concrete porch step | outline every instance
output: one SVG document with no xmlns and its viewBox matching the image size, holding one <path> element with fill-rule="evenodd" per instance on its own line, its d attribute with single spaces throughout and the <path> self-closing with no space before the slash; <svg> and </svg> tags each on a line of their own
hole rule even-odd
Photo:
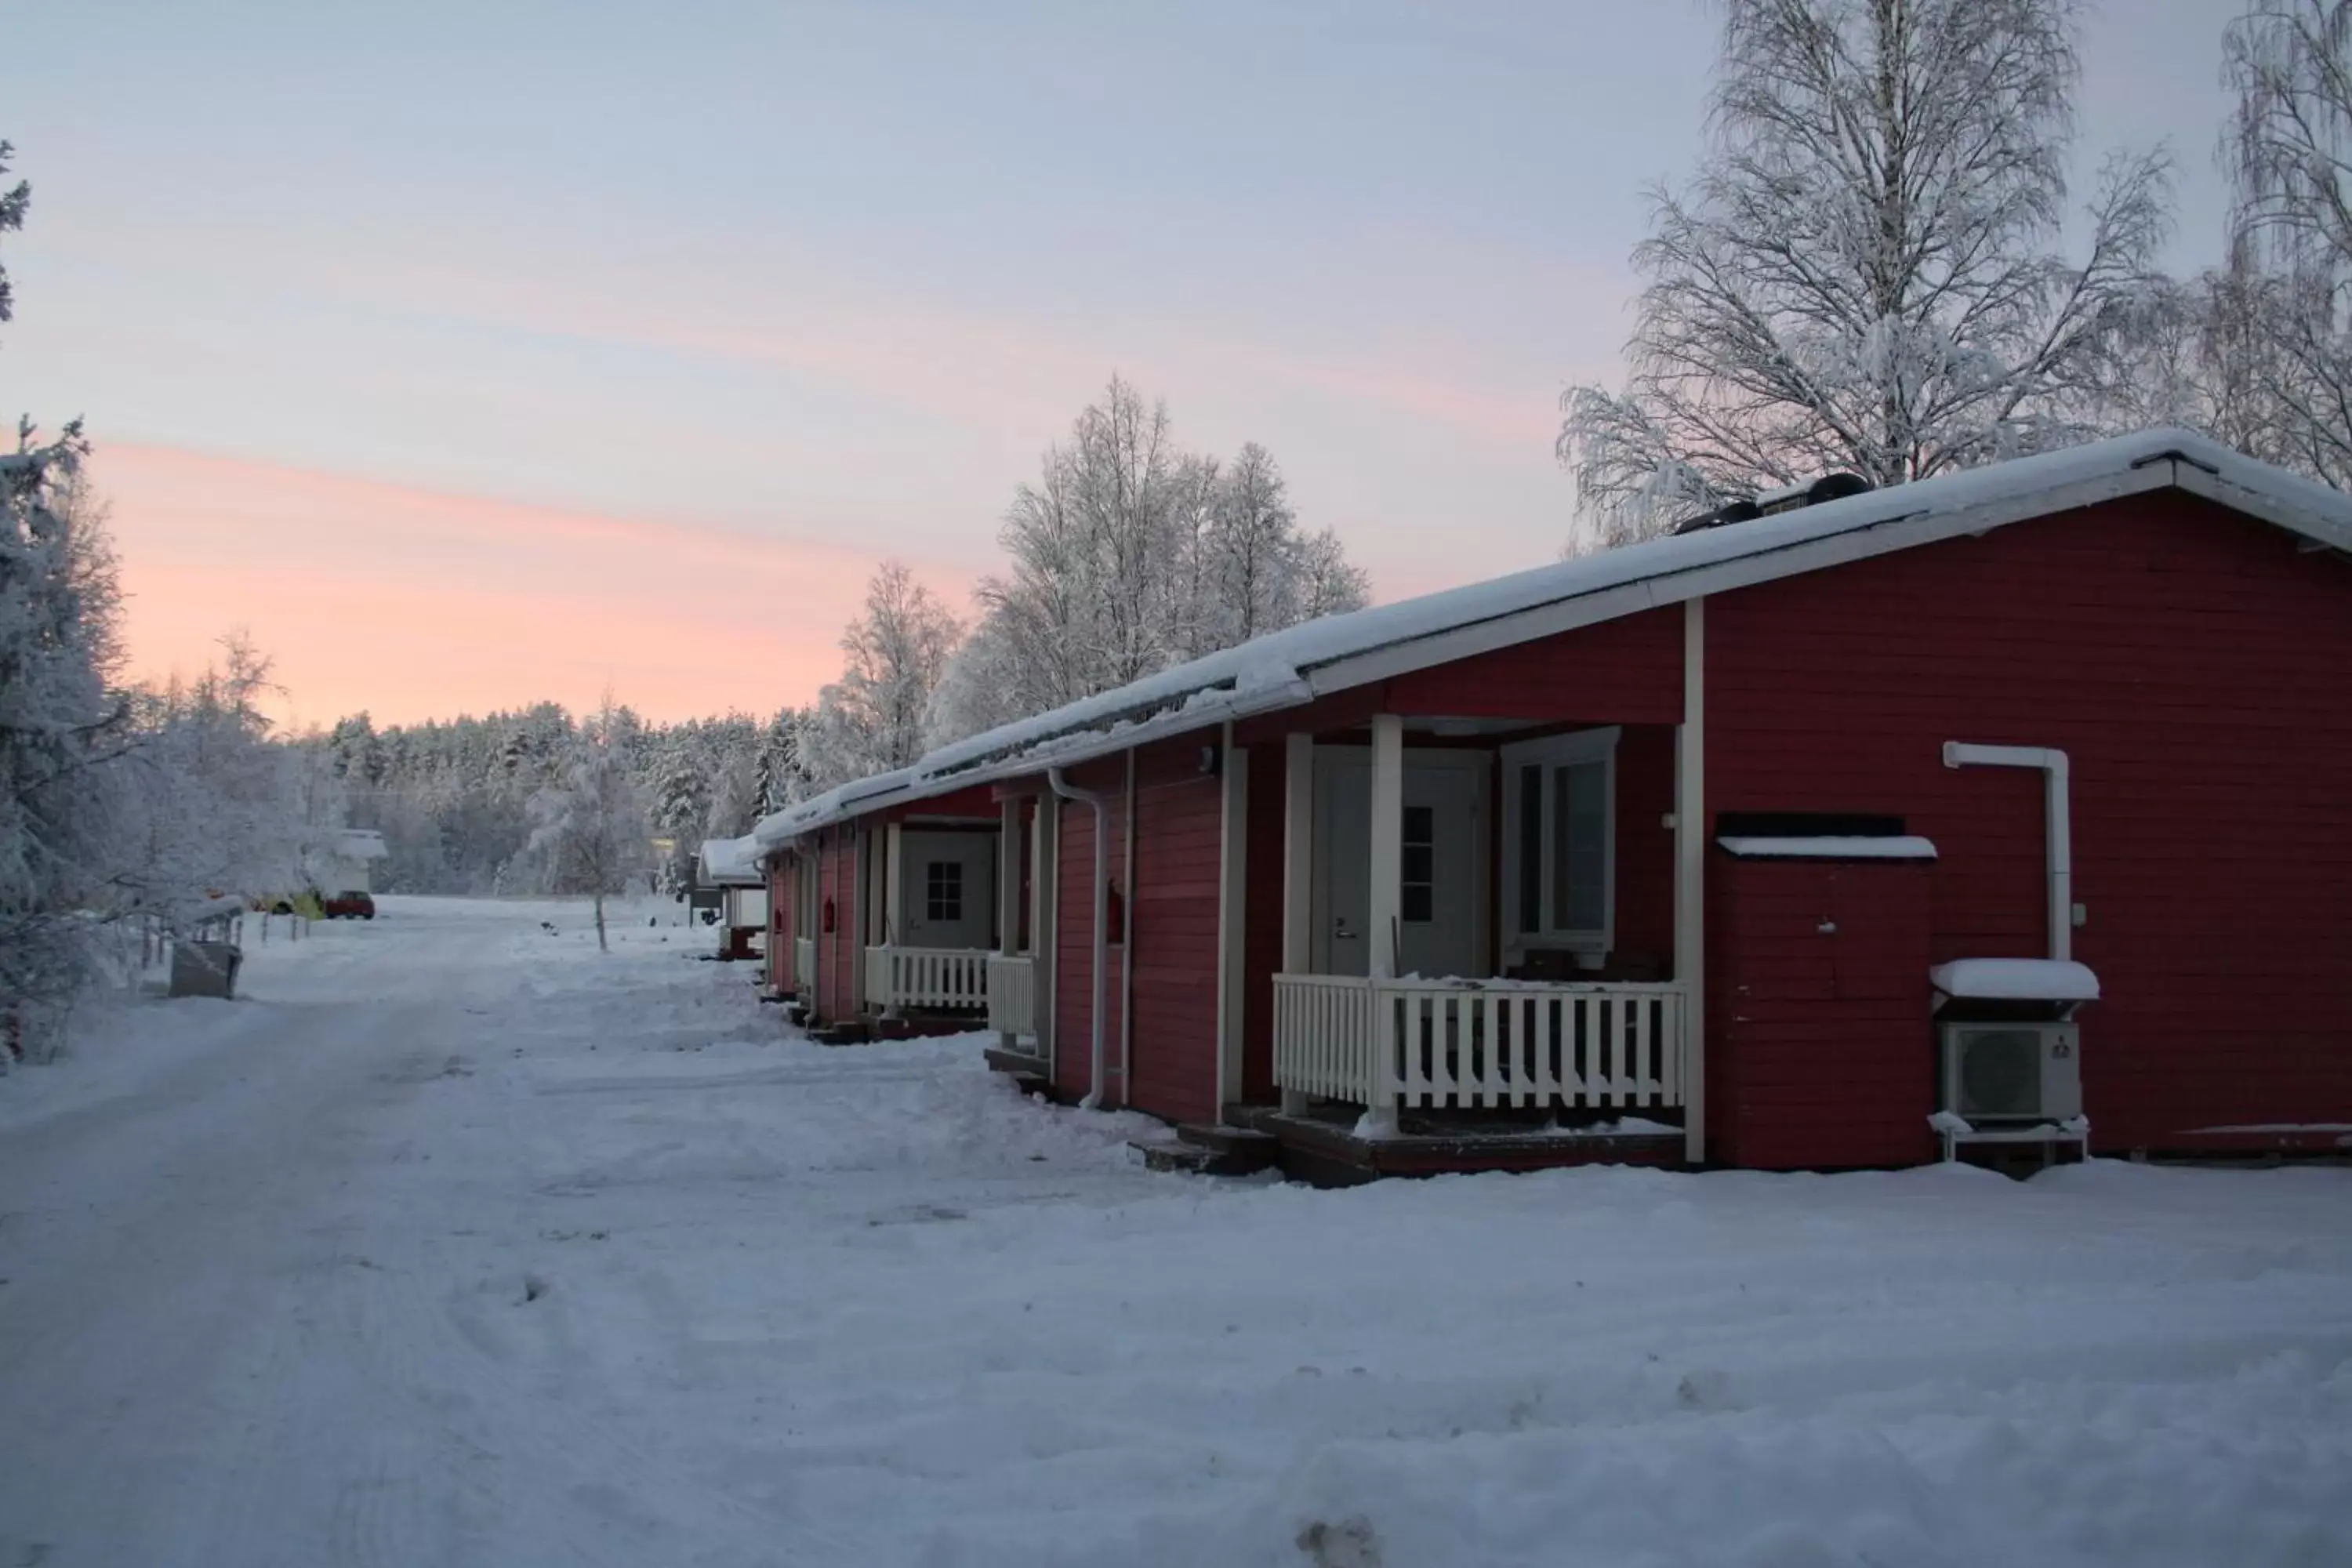
<svg viewBox="0 0 2352 1568">
<path fill-rule="evenodd" d="M 1005 1049 L 1000 1047 L 989 1047 L 984 1049 L 983 1057 L 991 1069 L 1007 1076 L 1026 1093 L 1042 1094 L 1049 1089 L 1046 1066 L 1043 1059 L 1031 1054 Z"/>
<path fill-rule="evenodd" d="M 1225 1163 L 1241 1168 L 1229 1173 L 1245 1173 L 1272 1167 L 1277 1163 L 1281 1149 L 1279 1139 L 1268 1133 L 1243 1126 L 1183 1123 L 1175 1129 L 1178 1142 L 1212 1152 Z"/>
<path fill-rule="evenodd" d="M 1130 1140 L 1129 1146 L 1142 1154 L 1148 1168 L 1157 1171 L 1182 1172 L 1214 1176 L 1244 1176 L 1272 1168 L 1280 1152 L 1276 1141 L 1265 1138 L 1262 1145 L 1255 1140 L 1259 1136 L 1228 1129 L 1193 1127 L 1178 1129 L 1176 1136 Z M 1228 1146 L 1187 1134 L 1213 1134 L 1223 1131 L 1235 1131 L 1236 1141 Z"/>
</svg>

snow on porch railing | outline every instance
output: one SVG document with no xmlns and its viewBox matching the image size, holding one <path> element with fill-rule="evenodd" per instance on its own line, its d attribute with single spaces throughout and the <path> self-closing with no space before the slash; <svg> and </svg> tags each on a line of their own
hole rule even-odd
<svg viewBox="0 0 2352 1568">
<path fill-rule="evenodd" d="M 813 997 L 816 971 L 816 943 L 813 937 L 798 937 L 793 941 L 793 979 L 797 989 L 804 999 Z"/>
<path fill-rule="evenodd" d="M 989 1028 L 1003 1035 L 1032 1036 L 1035 1033 L 1034 961 L 1027 956 L 990 953 L 987 960 L 986 984 Z"/>
<path fill-rule="evenodd" d="M 1678 1106 L 1683 1103 L 1686 1011 L 1685 994 L 1677 984 L 1549 984 L 1501 981 L 1373 981 L 1358 977 L 1276 975 L 1275 1078 L 1278 1087 L 1366 1105 L 1423 1108 Z"/>
<path fill-rule="evenodd" d="M 926 949 L 877 946 L 866 949 L 866 1001 L 877 1008 L 979 1009 L 986 1005 L 989 952 L 975 949 Z"/>
</svg>

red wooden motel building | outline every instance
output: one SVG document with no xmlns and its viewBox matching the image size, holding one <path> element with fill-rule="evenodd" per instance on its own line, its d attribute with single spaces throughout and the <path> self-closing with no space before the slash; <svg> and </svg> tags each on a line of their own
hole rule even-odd
<svg viewBox="0 0 2352 1568">
<path fill-rule="evenodd" d="M 1265 1147 L 1307 1174 L 1520 1167 L 1596 1159 L 1767 1168 L 1902 1166 L 1982 1142 L 2113 1153 L 2341 1150 L 2352 1133 L 2352 501 L 2189 434 L 2156 431 L 1872 493 L 1821 485 L 1690 524 L 1672 537 L 1292 629 L 953 746 L 770 817 L 755 836 L 771 882 L 770 984 L 834 1038 L 950 1027 L 994 1030 L 992 1062 L 1056 1096 L 1162 1117 L 1204 1150 Z"/>
</svg>

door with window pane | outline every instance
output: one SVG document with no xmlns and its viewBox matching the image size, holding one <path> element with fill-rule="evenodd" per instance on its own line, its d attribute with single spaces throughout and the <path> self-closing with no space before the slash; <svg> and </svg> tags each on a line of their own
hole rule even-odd
<svg viewBox="0 0 2352 1568">
<path fill-rule="evenodd" d="M 991 834 L 906 830 L 901 839 L 898 941 L 908 947 L 986 949 L 991 945 L 994 913 L 995 836 Z"/>
<path fill-rule="evenodd" d="M 1483 886 L 1481 837 L 1486 773 L 1472 758 L 1418 764 L 1408 759 L 1403 771 L 1403 820 L 1398 926 L 1394 933 L 1398 973 L 1433 977 L 1477 974 L 1484 935 L 1476 904 Z M 1318 973 L 1368 974 L 1374 934 L 1370 930 L 1370 754 L 1361 749 L 1323 747 L 1316 752 L 1314 962 Z"/>
</svg>

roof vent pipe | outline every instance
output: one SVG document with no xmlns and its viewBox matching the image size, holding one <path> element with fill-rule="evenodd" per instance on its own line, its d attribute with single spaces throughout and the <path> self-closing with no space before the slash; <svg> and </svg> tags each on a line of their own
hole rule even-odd
<svg viewBox="0 0 2352 1568">
<path fill-rule="evenodd" d="M 1070 785 L 1059 766 L 1047 769 L 1046 779 L 1056 796 L 1091 806 L 1094 817 L 1092 926 L 1092 997 L 1090 1018 L 1089 1089 L 1079 1103 L 1083 1110 L 1101 1108 L 1106 1065 L 1105 1017 L 1107 1003 L 1108 902 L 1108 795 Z"/>
</svg>

